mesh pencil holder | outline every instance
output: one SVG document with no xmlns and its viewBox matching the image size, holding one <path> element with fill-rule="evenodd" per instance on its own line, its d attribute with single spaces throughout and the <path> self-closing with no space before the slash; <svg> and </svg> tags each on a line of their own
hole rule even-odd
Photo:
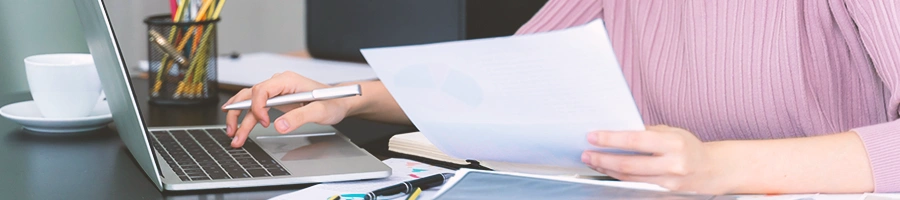
<svg viewBox="0 0 900 200">
<path fill-rule="evenodd" d="M 148 28 L 148 51 L 150 102 L 160 104 L 191 104 L 214 103 L 218 100 L 217 89 L 218 85 L 216 69 L 217 65 L 217 30 L 216 25 L 219 19 L 203 21 L 179 22 L 173 22 L 169 14 L 147 17 L 144 21 Z"/>
</svg>

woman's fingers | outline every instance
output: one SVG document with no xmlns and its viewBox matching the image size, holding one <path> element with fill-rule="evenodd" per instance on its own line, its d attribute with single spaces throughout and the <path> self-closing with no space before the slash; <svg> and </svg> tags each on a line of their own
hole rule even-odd
<svg viewBox="0 0 900 200">
<path fill-rule="evenodd" d="M 271 78 L 252 87 L 250 96 L 251 104 L 250 112 L 257 118 L 261 125 L 268 128 L 270 120 L 266 103 L 268 99 L 280 95 L 293 93 L 301 88 L 295 88 L 299 85 L 306 79 L 292 72 L 283 72 L 275 75 Z M 312 89 L 303 88 L 303 91 Z"/>
<path fill-rule="evenodd" d="M 665 134 L 654 131 L 596 131 L 588 134 L 587 138 L 589 143 L 598 147 L 619 149 L 624 150 L 628 150 L 646 153 L 650 153 L 655 155 L 669 152 L 672 150 L 680 149 L 681 142 L 677 135 Z"/>
<path fill-rule="evenodd" d="M 223 107 L 223 111 L 226 112 L 226 124 L 227 134 L 235 138 L 232 146 L 242 146 L 246 136 L 257 122 L 266 128 L 270 125 L 270 119 L 268 113 L 269 109 L 266 105 L 266 101 L 270 98 L 280 95 L 311 90 L 328 86 L 304 77 L 298 74 L 287 71 L 286 72 L 274 74 L 271 78 L 252 87 L 241 91 L 228 100 Z M 224 106 L 245 100 L 251 100 L 251 106 L 240 127 L 238 127 L 238 119 L 242 111 L 238 110 L 224 110 Z M 285 112 L 301 107 L 304 104 L 293 104 L 275 107 Z"/>
<path fill-rule="evenodd" d="M 226 134 L 230 137 L 234 137 L 234 135 L 237 129 L 237 122 L 239 117 L 242 112 L 242 110 L 229 110 L 226 114 Z"/>
<path fill-rule="evenodd" d="M 281 89 L 283 89 L 283 85 L 279 84 L 267 84 L 273 80 L 268 80 L 268 81 L 258 84 L 252 88 L 252 93 L 250 97 L 251 101 L 252 101 L 250 111 L 260 122 L 263 127 L 269 127 L 269 122 L 268 110 L 266 107 L 266 101 L 270 98 L 281 94 Z"/>
<path fill-rule="evenodd" d="M 237 93 L 224 103 L 221 108 L 223 112 L 227 112 L 229 110 L 225 110 L 225 106 L 229 105 L 233 103 L 249 99 L 249 97 L 251 93 L 251 89 L 249 88 L 244 88 Z"/>
<path fill-rule="evenodd" d="M 226 113 L 226 133 L 229 137 L 233 137 L 237 128 L 238 118 L 242 112 L 242 110 L 224 110 L 224 106 L 231 104 L 235 102 L 242 101 L 248 99 L 251 92 L 250 89 L 243 89 L 226 102 L 223 106 L 223 109 Z"/>
<path fill-rule="evenodd" d="M 641 182 L 655 184 L 661 187 L 671 190 L 675 191 L 679 191 L 682 187 L 684 183 L 674 178 L 662 176 L 647 176 L 635 175 L 613 171 L 607 171 L 605 174 L 611 177 L 618 179 L 622 181 L 637 182 Z"/>
<path fill-rule="evenodd" d="M 294 104 L 290 104 L 270 107 L 285 113 L 298 108 L 303 106 L 305 104 L 303 103 L 298 103 Z"/>
<path fill-rule="evenodd" d="M 249 134 L 257 123 L 257 119 L 252 115 L 248 114 L 244 118 L 239 128 L 237 129 L 232 141 L 231 146 L 234 148 L 238 148 L 242 147 L 248 137 Z"/>
<path fill-rule="evenodd" d="M 630 155 L 612 154 L 589 151 L 582 152 L 582 161 L 595 169 L 599 168 L 605 171 L 613 171 L 625 174 L 650 176 L 651 175 L 683 175 L 688 173 L 684 163 L 677 160 L 672 157 L 651 156 L 637 155 Z"/>
<path fill-rule="evenodd" d="M 325 101 L 321 101 L 319 102 L 312 102 L 307 105 L 290 111 L 275 120 L 275 127 L 278 132 L 283 134 L 292 131 L 301 126 L 307 123 L 314 123 L 331 125 L 341 121 L 346 115 L 346 109 L 340 107 L 336 104 Z"/>
</svg>

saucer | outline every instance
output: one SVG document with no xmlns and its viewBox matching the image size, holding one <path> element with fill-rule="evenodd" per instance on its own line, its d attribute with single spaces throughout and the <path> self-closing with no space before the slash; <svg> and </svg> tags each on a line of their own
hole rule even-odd
<svg viewBox="0 0 900 200">
<path fill-rule="evenodd" d="M 71 118 L 44 118 L 33 100 L 14 103 L 4 106 L 0 110 L 0 115 L 18 123 L 23 125 L 25 129 L 38 132 L 49 133 L 70 133 L 90 131 L 105 128 L 112 120 L 112 116 L 106 101 L 99 101 L 89 116 L 85 117 Z"/>
</svg>

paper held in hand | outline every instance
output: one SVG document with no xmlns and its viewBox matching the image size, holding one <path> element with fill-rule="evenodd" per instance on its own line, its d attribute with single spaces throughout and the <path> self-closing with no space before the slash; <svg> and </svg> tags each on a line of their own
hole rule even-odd
<svg viewBox="0 0 900 200">
<path fill-rule="evenodd" d="M 583 150 L 620 151 L 615 149 L 601 149 L 588 144 L 585 134 L 595 130 L 644 130 L 643 122 L 615 56 L 602 21 L 598 20 L 585 25 L 560 31 L 516 36 L 408 46 L 367 49 L 361 50 L 367 61 L 410 119 L 429 140 L 442 151 L 457 158 L 565 167 L 583 171 L 588 167 L 579 160 Z"/>
</svg>

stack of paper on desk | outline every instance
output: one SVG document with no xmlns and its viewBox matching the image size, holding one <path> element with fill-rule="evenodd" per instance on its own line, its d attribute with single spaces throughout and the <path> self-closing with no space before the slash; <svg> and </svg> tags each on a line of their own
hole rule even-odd
<svg viewBox="0 0 900 200">
<path fill-rule="evenodd" d="M 239 58 L 219 57 L 217 60 L 217 79 L 219 83 L 240 86 L 251 86 L 271 78 L 274 74 L 289 71 L 295 72 L 316 81 L 327 84 L 333 84 L 342 82 L 377 79 L 374 72 L 367 64 L 306 58 L 301 58 L 271 53 L 262 53 L 256 53 L 242 54 Z M 140 61 L 141 70 L 148 71 L 149 67 L 147 61 Z"/>
<path fill-rule="evenodd" d="M 442 151 L 457 158 L 545 165 L 582 170 L 588 169 L 579 159 L 584 150 L 617 151 L 613 149 L 599 149 L 586 142 L 586 133 L 595 130 L 643 130 L 644 126 L 625 79 L 616 60 L 601 20 L 582 26 L 560 31 L 521 36 L 362 50 L 364 56 L 409 118 L 429 140 Z"/>
<path fill-rule="evenodd" d="M 269 53 L 255 53 L 241 55 L 239 59 L 220 58 L 218 65 L 219 70 L 218 74 L 220 82 L 233 85 L 250 86 L 270 78 L 276 73 L 280 73 L 286 71 L 292 71 L 319 82 L 327 84 L 333 84 L 342 82 L 375 79 L 376 77 L 372 69 L 365 64 L 324 60 L 319 59 L 301 58 Z"/>
</svg>

